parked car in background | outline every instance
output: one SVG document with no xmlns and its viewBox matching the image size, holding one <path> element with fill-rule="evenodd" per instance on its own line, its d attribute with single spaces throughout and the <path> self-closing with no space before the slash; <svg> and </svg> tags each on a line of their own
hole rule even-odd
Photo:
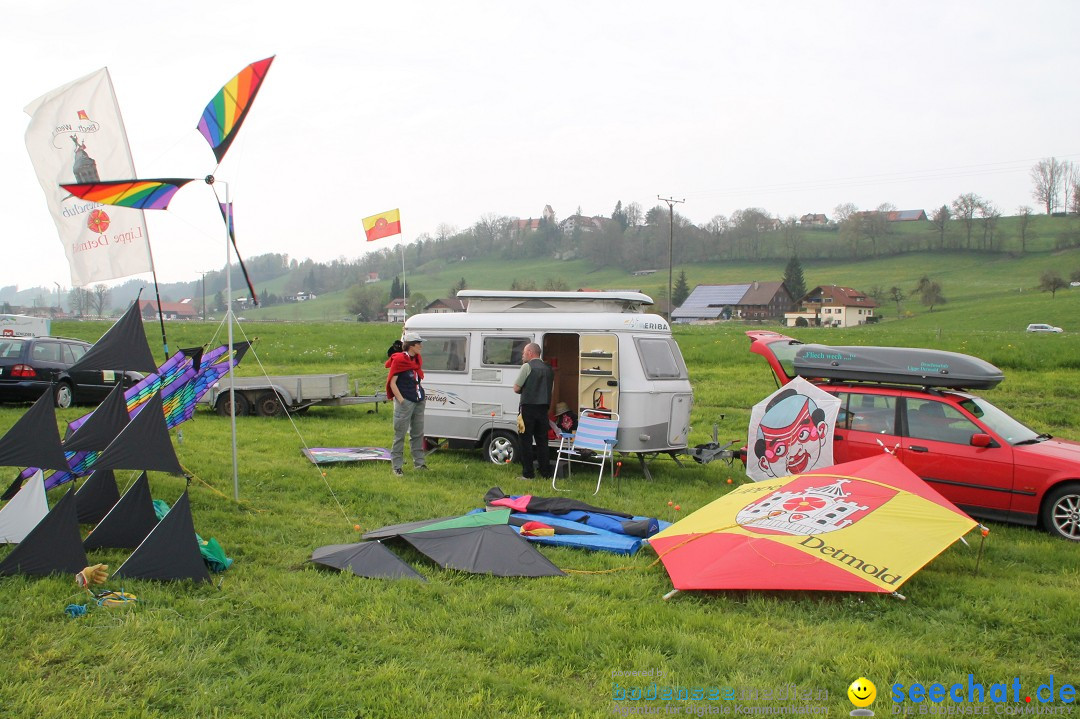
<svg viewBox="0 0 1080 719">
<path fill-rule="evenodd" d="M 55 337 L 0 337 L 0 402 L 14 402 L 35 401 L 45 392 L 52 392 L 56 407 L 67 408 L 77 403 L 86 404 L 97 403 L 103 400 L 122 378 L 126 388 L 143 379 L 142 373 L 104 370 L 92 370 L 69 372 L 69 368 L 90 349 L 91 344 L 80 340 Z"/>
<path fill-rule="evenodd" d="M 833 444 L 834 461 L 839 464 L 889 451 L 943 496 L 974 517 L 1042 527 L 1057 537 L 1080 542 L 1080 443 L 1059 439 L 1032 430 L 983 398 L 963 390 L 963 380 L 957 380 L 958 387 L 948 387 L 949 380 L 940 374 L 925 383 L 916 377 L 899 372 L 890 380 L 882 376 L 872 382 L 809 376 L 800 370 L 800 375 L 841 400 Z M 781 385 L 793 380 L 801 342 L 773 332 L 750 331 L 751 351 L 765 357 Z M 854 351 L 872 348 L 840 348 Z"/>
<path fill-rule="evenodd" d="M 1064 332 L 1062 328 L 1053 326 L 1048 324 L 1041 324 L 1035 323 L 1033 324 L 1029 324 L 1026 329 L 1027 332 L 1039 332 L 1060 333 Z"/>
</svg>

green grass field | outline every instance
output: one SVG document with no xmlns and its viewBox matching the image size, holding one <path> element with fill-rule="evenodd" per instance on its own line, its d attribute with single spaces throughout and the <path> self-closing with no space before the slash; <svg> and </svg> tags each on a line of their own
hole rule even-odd
<svg viewBox="0 0 1080 719">
<path fill-rule="evenodd" d="M 542 550 L 560 568 L 588 572 L 544 580 L 500 579 L 443 571 L 406 552 L 428 583 L 367 580 L 314 570 L 303 563 L 317 546 L 355 541 L 361 528 L 464 512 L 479 506 L 489 487 L 544 495 L 550 486 L 517 482 L 518 469 L 486 464 L 478 452 L 440 451 L 430 457 L 431 472 L 394 479 L 385 464 L 367 463 L 318 469 L 301 455 L 302 446 L 389 446 L 391 413 L 360 407 L 314 409 L 293 419 L 238 418 L 240 504 L 233 501 L 229 420 L 203 409 L 174 436 L 178 457 L 196 478 L 190 488 L 196 531 L 219 540 L 236 563 L 210 586 L 132 581 L 121 585 L 141 599 L 136 608 L 94 611 L 75 621 L 64 615 L 65 604 L 85 601 L 69 577 L 0 579 L 4 680 L 0 684 L 0 715 L 18 717 L 596 717 L 630 706 L 612 699 L 617 687 L 648 685 L 612 672 L 663 671 L 659 684 L 677 687 L 731 687 L 739 698 L 756 691 L 758 700 L 651 702 L 653 709 L 689 714 L 739 706 L 785 707 L 794 703 L 759 698 L 790 686 L 829 696 L 809 703 L 841 717 L 853 709 L 845 690 L 860 675 L 878 685 L 877 716 L 890 713 L 889 686 L 895 683 L 1011 682 L 1017 676 L 1026 690 L 1048 681 L 1076 684 L 1080 613 L 1080 547 L 1031 529 L 993 524 L 980 561 L 977 535 L 948 549 L 901 588 L 908 600 L 876 595 L 742 592 L 681 594 L 665 603 L 671 584 L 649 549 L 632 558 L 564 549 Z M 931 346 L 977 354 L 1007 369 L 1006 382 L 984 395 L 1038 430 L 1080 440 L 1080 413 L 1076 401 L 1080 333 L 1030 337 L 1022 331 L 1028 321 L 1069 322 L 1050 311 L 1076 301 L 1067 294 L 994 308 L 992 322 L 974 313 L 941 311 L 853 331 L 799 330 L 799 338 L 823 342 Z M 722 441 L 745 438 L 750 406 L 775 388 L 763 361 L 747 352 L 746 327 L 676 327 L 695 389 L 693 444 L 708 441 L 715 422 Z M 266 372 L 347 372 L 366 392 L 382 386 L 385 349 L 400 330 L 387 324 L 245 324 Z M 613 508 L 670 519 L 701 507 L 746 478 L 739 466 L 656 461 L 651 483 L 628 461 L 619 485 L 606 485 L 594 500 L 584 479 L 572 496 Z M 178 323 L 168 325 L 173 348 L 222 339 L 218 326 Z M 184 479 L 151 472 L 153 496 L 173 502 L 184 489 Z M 96 339 L 106 324 L 56 322 L 54 333 Z M 119 566 L 127 551 L 92 552 L 89 559 Z M 26 407 L 0 407 L 0 428 L 9 428 Z M 243 372 L 256 375 L 259 363 L 249 354 Z M 59 413 L 70 422 L 86 408 Z M 122 490 L 132 478 L 118 471 Z"/>
</svg>

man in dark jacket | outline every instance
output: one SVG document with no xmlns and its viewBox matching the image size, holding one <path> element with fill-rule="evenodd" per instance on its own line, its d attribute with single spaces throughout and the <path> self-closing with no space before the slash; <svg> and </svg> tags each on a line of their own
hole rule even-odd
<svg viewBox="0 0 1080 719">
<path fill-rule="evenodd" d="M 541 475 L 545 477 L 551 477 L 548 441 L 548 410 L 551 401 L 554 375 L 552 369 L 540 358 L 541 348 L 537 343 L 529 343 L 522 352 L 523 364 L 513 387 L 515 392 L 521 395 L 520 408 L 525 432 L 518 436 L 521 447 L 522 479 L 534 479 L 534 456 L 533 447 L 534 441 L 536 446 L 536 457 Z"/>
</svg>

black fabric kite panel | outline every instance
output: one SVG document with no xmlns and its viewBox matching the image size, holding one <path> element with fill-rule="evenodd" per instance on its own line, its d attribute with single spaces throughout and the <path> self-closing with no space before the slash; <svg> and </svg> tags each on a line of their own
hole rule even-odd
<svg viewBox="0 0 1080 719">
<path fill-rule="evenodd" d="M 151 373 L 155 372 L 157 367 L 145 334 L 138 299 L 136 299 L 122 317 L 90 348 L 85 355 L 69 368 L 69 372 L 89 370 L 133 370 Z"/>
<path fill-rule="evenodd" d="M 130 421 L 122 383 L 118 383 L 105 399 L 89 416 L 63 443 L 63 448 L 66 452 L 85 451 L 100 451 L 105 449 L 120 433 Z"/>
<path fill-rule="evenodd" d="M 182 348 L 178 351 L 192 360 L 192 367 L 198 372 L 201 368 L 202 359 L 205 348 L 201 347 L 186 348 Z"/>
<path fill-rule="evenodd" d="M 115 578 L 163 580 L 167 581 L 188 579 L 198 582 L 210 582 L 211 578 L 199 548 L 193 524 L 188 493 L 185 491 L 162 520 L 114 574 Z"/>
<path fill-rule="evenodd" d="M 427 580 L 379 541 L 348 544 L 323 546 L 314 550 L 309 561 L 316 564 L 340 570 L 347 570 L 358 576 L 369 578 L 412 579 Z"/>
<path fill-rule="evenodd" d="M 94 465 L 94 469 L 120 469 L 165 471 L 175 474 L 184 474 L 172 444 L 163 411 L 162 401 L 159 392 L 155 392 L 139 412 L 98 458 Z"/>
<path fill-rule="evenodd" d="M 632 514 L 594 506 L 574 499 L 558 497 L 541 497 L 531 496 L 527 504 L 526 512 L 544 512 L 554 514 L 563 514 L 573 511 L 579 511 L 608 514 L 616 517 L 633 518 Z M 485 504 L 490 504 L 494 501 L 510 497 L 497 486 L 489 490 L 484 498 Z"/>
<path fill-rule="evenodd" d="M 0 495 L 0 501 L 7 501 L 13 498 L 21 488 L 23 481 L 22 472 L 16 474 L 15 478 L 2 495 Z"/>
<path fill-rule="evenodd" d="M 0 576 L 21 575 L 45 576 L 50 574 L 79 573 L 89 564 L 80 538 L 74 493 L 72 488 L 0 564 Z"/>
<path fill-rule="evenodd" d="M 107 513 L 85 539 L 83 544 L 85 549 L 110 548 L 134 549 L 139 546 L 158 523 L 146 473 L 144 471 L 140 476 Z M 94 475 L 98 474 L 103 470 L 98 470 Z"/>
<path fill-rule="evenodd" d="M 78 489 L 75 496 L 78 520 L 82 524 L 98 524 L 117 503 L 121 499 L 113 472 L 109 470 L 101 470 L 94 472 L 87 477 L 82 487 Z"/>
<path fill-rule="evenodd" d="M 565 576 L 565 574 L 507 525 L 488 525 L 477 527 L 465 527 L 404 534 L 400 537 L 442 567 L 461 571 L 505 577 L 524 577 Z"/>
<path fill-rule="evenodd" d="M 246 341 L 241 342 L 235 342 L 232 346 L 235 357 L 235 363 L 237 366 L 250 348 L 252 342 Z"/>
<path fill-rule="evenodd" d="M 46 391 L 15 423 L 0 440 L 0 466 L 34 467 L 69 472 L 70 468 L 62 450 L 59 431 L 57 427 L 52 391 Z"/>
</svg>

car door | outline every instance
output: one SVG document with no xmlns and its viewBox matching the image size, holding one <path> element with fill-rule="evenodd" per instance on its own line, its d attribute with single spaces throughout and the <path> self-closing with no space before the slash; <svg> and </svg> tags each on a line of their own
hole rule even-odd
<svg viewBox="0 0 1080 719">
<path fill-rule="evenodd" d="M 905 465 L 952 502 L 965 509 L 990 511 L 975 512 L 983 515 L 1009 512 L 1013 485 L 1012 446 L 995 440 L 990 447 L 971 446 L 972 435 L 976 433 L 992 434 L 952 404 L 934 398 L 905 397 L 901 412 L 905 428 L 899 456 Z"/>
<path fill-rule="evenodd" d="M 834 442 L 834 461 L 838 463 L 856 460 L 878 455 L 885 451 L 894 451 L 900 445 L 901 439 L 897 430 L 896 412 L 897 398 L 886 394 L 864 393 L 856 391 L 837 391 L 837 395 L 841 400 L 841 408 L 837 420 Z"/>
<path fill-rule="evenodd" d="M 74 388 L 75 397 L 80 402 L 96 402 L 102 400 L 108 393 L 116 381 L 107 382 L 105 378 L 116 374 L 99 370 L 82 370 L 70 373 Z M 73 342 L 66 342 L 63 347 L 66 366 L 69 367 L 84 356 L 88 350 L 88 346 Z"/>
<path fill-rule="evenodd" d="M 61 373 L 69 365 L 64 361 L 63 350 L 63 345 L 60 341 L 48 339 L 38 339 L 33 343 L 28 360 L 29 364 L 33 367 L 38 378 L 50 382 L 55 382 Z"/>
</svg>

